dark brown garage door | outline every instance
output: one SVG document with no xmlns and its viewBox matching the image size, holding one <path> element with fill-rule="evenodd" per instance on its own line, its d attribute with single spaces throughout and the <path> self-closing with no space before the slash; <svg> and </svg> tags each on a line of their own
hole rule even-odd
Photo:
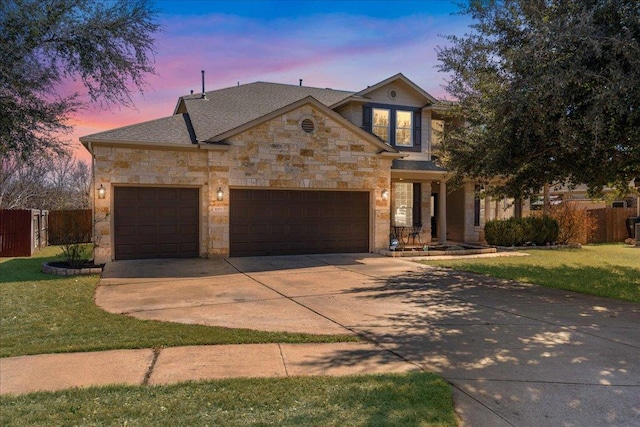
<svg viewBox="0 0 640 427">
<path fill-rule="evenodd" d="M 194 188 L 114 187 L 114 226 L 115 260 L 152 258 L 195 257 L 199 256 L 199 190 Z"/>
<path fill-rule="evenodd" d="M 278 255 L 328 253 L 369 252 L 369 194 L 365 192 L 265 190 L 264 190 L 230 190 L 230 256 Z"/>
</svg>

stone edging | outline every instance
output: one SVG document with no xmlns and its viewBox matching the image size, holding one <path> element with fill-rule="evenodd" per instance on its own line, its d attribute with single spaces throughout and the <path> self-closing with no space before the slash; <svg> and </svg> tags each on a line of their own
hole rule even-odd
<svg viewBox="0 0 640 427">
<path fill-rule="evenodd" d="M 379 253 L 385 256 L 394 257 L 427 257 L 431 256 L 454 255 L 469 255 L 484 254 L 495 253 L 497 252 L 496 248 L 491 247 L 491 248 L 464 249 L 462 250 L 431 250 L 427 251 L 419 250 L 392 251 L 386 250 L 380 250 Z"/>
<path fill-rule="evenodd" d="M 48 274 L 52 274 L 64 276 L 82 275 L 97 274 L 102 274 L 102 267 L 76 268 L 72 268 L 56 267 L 48 265 L 48 263 L 43 263 L 42 268 L 42 272 Z"/>
</svg>

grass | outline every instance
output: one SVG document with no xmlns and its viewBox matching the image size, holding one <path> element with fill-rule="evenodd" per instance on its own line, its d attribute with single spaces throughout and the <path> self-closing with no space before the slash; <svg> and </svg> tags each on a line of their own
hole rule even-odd
<svg viewBox="0 0 640 427">
<path fill-rule="evenodd" d="M 292 333 L 277 333 L 142 320 L 122 315 L 108 313 L 94 305 L 93 297 L 100 276 L 55 276 L 42 273 L 41 266 L 43 262 L 59 259 L 60 248 L 49 247 L 30 258 L 0 258 L 0 334 L 1 340 L 0 357 L 48 353 L 91 351 L 115 349 L 155 348 L 188 345 L 286 342 L 291 343 L 357 341 L 357 337 L 350 335 L 316 335 Z"/>
<path fill-rule="evenodd" d="M 478 273 L 500 278 L 508 279 L 599 296 L 640 303 L 640 249 L 619 244 L 606 244 L 585 246 L 580 249 L 569 249 L 547 250 L 537 249 L 524 251 L 530 256 L 438 261 L 426 259 L 419 261 L 426 264 L 453 268 L 453 269 Z"/>
<path fill-rule="evenodd" d="M 51 426 L 74 425 L 214 425 L 237 426 L 251 425 L 312 426 L 457 426 L 451 390 L 448 384 L 436 375 L 423 373 L 339 377 L 296 377 L 272 379 L 236 379 L 186 383 L 163 386 L 115 386 L 45 393 L 41 392 L 18 396 L 5 396 L 0 399 L 0 425 L 24 426 L 43 425 Z"/>
</svg>

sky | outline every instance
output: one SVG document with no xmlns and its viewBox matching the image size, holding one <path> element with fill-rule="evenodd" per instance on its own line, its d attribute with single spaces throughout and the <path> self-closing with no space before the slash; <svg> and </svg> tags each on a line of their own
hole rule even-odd
<svg viewBox="0 0 640 427">
<path fill-rule="evenodd" d="M 140 95 L 136 90 L 133 100 L 136 108 L 114 107 L 106 110 L 91 106 L 77 113 L 71 121 L 75 131 L 70 136 L 77 158 L 89 161 L 89 153 L 79 144 L 78 137 L 127 125 L 172 115 L 179 96 L 201 91 L 201 70 L 205 70 L 206 91 L 242 84 L 263 81 L 298 85 L 299 79 L 307 86 L 359 91 L 400 72 L 437 98 L 447 98 L 443 86 L 446 75 L 437 71 L 436 46 L 447 46 L 446 34 L 461 35 L 468 31 L 469 18 L 455 14 L 458 9 L 452 0 L 373 1 L 369 0 L 317 1 L 272 0 L 245 1 L 201 0 L 197 1 L 155 0 L 154 4 L 163 30 L 156 35 L 155 74 L 147 77 L 148 85 Z"/>
</svg>

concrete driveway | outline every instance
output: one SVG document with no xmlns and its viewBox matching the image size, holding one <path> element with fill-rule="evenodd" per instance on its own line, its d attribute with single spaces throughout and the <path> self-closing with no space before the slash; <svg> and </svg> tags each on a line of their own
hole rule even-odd
<svg viewBox="0 0 640 427">
<path fill-rule="evenodd" d="M 457 409 L 467 426 L 640 426 L 640 305 L 615 301 L 451 271 L 434 269 L 407 261 L 366 254 L 244 258 L 221 260 L 179 260 L 121 261 L 108 264 L 96 294 L 96 302 L 108 311 L 129 314 L 141 318 L 276 331 L 320 333 L 357 333 L 420 368 L 440 373 L 453 384 Z M 331 366 L 348 360 L 355 364 L 367 362 L 368 353 L 345 350 L 339 359 L 318 355 L 312 364 Z"/>
</svg>

